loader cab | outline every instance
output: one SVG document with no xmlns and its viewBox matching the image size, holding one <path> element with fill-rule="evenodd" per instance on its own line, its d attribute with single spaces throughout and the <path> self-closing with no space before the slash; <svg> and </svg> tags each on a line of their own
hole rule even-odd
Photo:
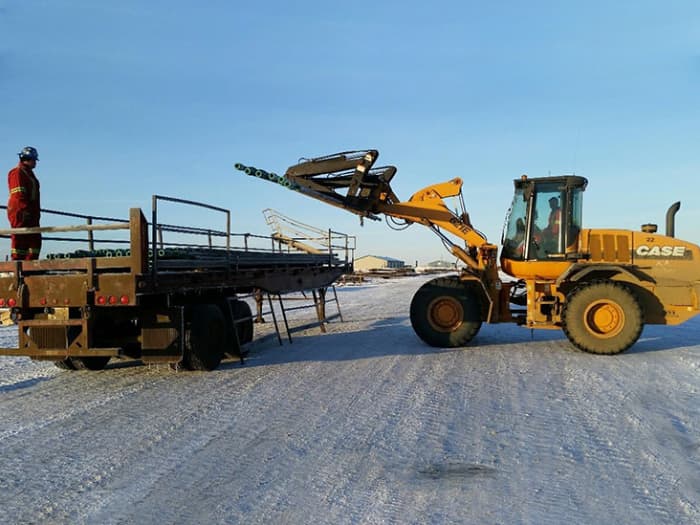
<svg viewBox="0 0 700 525">
<path fill-rule="evenodd" d="M 572 176 L 537 178 L 530 179 L 524 176 L 514 181 L 515 189 L 514 199 L 508 214 L 502 240 L 501 265 L 508 274 L 509 262 L 532 261 L 555 262 L 574 258 L 577 251 L 578 239 L 582 224 L 582 195 L 588 182 L 584 177 Z"/>
</svg>

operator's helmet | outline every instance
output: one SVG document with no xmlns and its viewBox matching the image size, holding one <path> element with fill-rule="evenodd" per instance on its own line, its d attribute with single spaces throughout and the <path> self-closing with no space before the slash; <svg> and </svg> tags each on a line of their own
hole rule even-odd
<svg viewBox="0 0 700 525">
<path fill-rule="evenodd" d="M 27 146 L 22 149 L 20 153 L 18 153 L 20 160 L 34 160 L 39 161 L 38 152 L 35 147 Z"/>
</svg>

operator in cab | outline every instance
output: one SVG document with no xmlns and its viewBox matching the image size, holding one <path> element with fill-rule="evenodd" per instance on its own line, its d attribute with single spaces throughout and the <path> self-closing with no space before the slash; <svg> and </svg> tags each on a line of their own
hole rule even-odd
<svg viewBox="0 0 700 525">
<path fill-rule="evenodd" d="M 542 231 L 542 236 L 543 246 L 546 253 L 553 253 L 557 251 L 557 246 L 561 223 L 561 209 L 558 197 L 551 197 L 548 201 L 550 208 L 547 225 Z"/>
</svg>

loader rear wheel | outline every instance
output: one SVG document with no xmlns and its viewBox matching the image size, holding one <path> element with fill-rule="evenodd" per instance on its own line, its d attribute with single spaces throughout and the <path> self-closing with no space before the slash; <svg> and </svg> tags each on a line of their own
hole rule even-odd
<svg viewBox="0 0 700 525">
<path fill-rule="evenodd" d="M 596 281 L 574 289 L 568 296 L 562 315 L 564 332 L 571 342 L 579 349 L 590 353 L 601 354 L 617 354 L 625 351 L 637 341 L 643 328 L 643 318 L 640 305 L 633 293 L 622 284 L 612 281 Z"/>
<path fill-rule="evenodd" d="M 450 348 L 463 346 L 470 342 L 480 329 L 482 321 L 481 310 L 481 301 L 478 288 L 472 284 L 463 282 L 456 278 L 438 278 L 430 281 L 421 286 L 412 299 L 410 310 L 411 323 L 416 334 L 426 343 L 435 347 Z"/>
<path fill-rule="evenodd" d="M 187 314 L 184 342 L 185 346 L 182 364 L 186 369 L 208 371 L 216 369 L 219 365 L 223 357 L 226 341 L 226 324 L 222 310 L 218 306 L 211 304 L 191 306 Z"/>
<path fill-rule="evenodd" d="M 110 360 L 110 356 L 88 356 L 84 357 L 72 357 L 68 358 L 71 362 L 75 370 L 89 370 L 96 371 L 104 369 Z"/>
</svg>

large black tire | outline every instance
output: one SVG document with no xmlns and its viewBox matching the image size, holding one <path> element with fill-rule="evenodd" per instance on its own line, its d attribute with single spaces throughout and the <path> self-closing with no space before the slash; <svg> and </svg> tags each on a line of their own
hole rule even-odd
<svg viewBox="0 0 700 525">
<path fill-rule="evenodd" d="M 410 308 L 410 317 L 413 328 L 417 335 L 427 344 L 435 347 L 448 348 L 464 346 L 474 338 L 481 327 L 482 321 L 481 295 L 477 285 L 454 278 L 436 278 L 422 285 L 413 297 Z"/>
<path fill-rule="evenodd" d="M 605 280 L 592 282 L 578 287 L 569 293 L 562 315 L 564 332 L 570 341 L 579 349 L 590 353 L 611 355 L 623 352 L 633 345 L 638 339 L 643 327 L 643 314 L 638 301 L 630 289 L 618 282 Z"/>
<path fill-rule="evenodd" d="M 182 364 L 186 369 L 208 371 L 216 369 L 219 365 L 223 356 L 227 339 L 226 334 L 226 322 L 222 311 L 218 306 L 211 304 L 194 305 L 186 311 L 185 346 Z"/>
<path fill-rule="evenodd" d="M 71 357 L 69 358 L 75 370 L 89 370 L 96 371 L 104 369 L 110 360 L 110 356 L 87 356 L 85 357 Z"/>
<path fill-rule="evenodd" d="M 242 345 L 251 342 L 253 339 L 254 331 L 251 307 L 245 301 L 239 300 L 231 300 L 231 307 L 234 319 L 245 319 L 244 321 L 240 322 L 235 325 L 237 330 L 239 341 Z"/>
<path fill-rule="evenodd" d="M 104 369 L 110 360 L 110 356 L 87 356 L 83 357 L 68 357 L 62 360 L 53 362 L 58 368 L 66 370 L 90 370 L 95 371 Z M 70 345 L 80 332 L 79 328 L 75 326 L 70 326 L 68 329 L 66 346 Z"/>
<path fill-rule="evenodd" d="M 65 359 L 57 361 L 54 361 L 55 366 L 60 369 L 65 370 L 76 370 L 76 369 L 70 357 Z"/>
</svg>

